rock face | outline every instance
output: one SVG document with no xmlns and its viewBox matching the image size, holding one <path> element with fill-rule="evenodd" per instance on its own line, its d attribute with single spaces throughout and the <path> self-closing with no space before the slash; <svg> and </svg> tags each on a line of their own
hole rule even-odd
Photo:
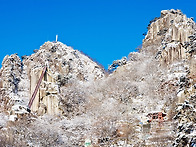
<svg viewBox="0 0 196 147">
<path fill-rule="evenodd" d="M 156 50 L 153 51 L 157 54 L 156 58 L 160 57 L 161 61 L 164 63 L 168 64 L 179 59 L 186 59 L 187 57 L 187 53 L 186 46 L 189 41 L 190 43 L 190 39 L 189 36 L 193 34 L 195 31 L 196 27 L 195 23 L 192 18 L 188 18 L 179 10 L 175 10 L 171 9 L 173 10 L 165 10 L 161 11 L 161 16 L 152 21 L 148 28 L 148 32 L 143 41 L 143 48 L 147 48 L 153 45 L 156 46 Z"/>
<path fill-rule="evenodd" d="M 32 104 L 31 110 L 34 111 L 38 111 L 39 114 L 43 114 L 45 113 L 52 114 L 56 114 L 60 113 L 58 107 L 58 93 L 59 91 L 57 82 L 56 82 L 54 77 L 50 71 L 49 68 L 47 68 L 45 73 L 38 91 Z M 33 69 L 30 74 L 30 87 L 31 85 L 30 93 L 31 95 L 34 93 L 36 85 L 37 85 L 38 81 L 39 80 L 43 69 L 39 67 Z"/>
</svg>

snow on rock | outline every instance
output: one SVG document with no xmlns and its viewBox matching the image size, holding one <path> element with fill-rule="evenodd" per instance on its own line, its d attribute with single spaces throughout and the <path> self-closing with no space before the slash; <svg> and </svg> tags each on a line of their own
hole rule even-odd
<svg viewBox="0 0 196 147">
<path fill-rule="evenodd" d="M 188 37 L 191 35 L 195 32 L 196 27 L 195 23 L 192 18 L 187 18 L 180 10 L 176 10 L 173 9 L 169 10 L 165 10 L 161 11 L 161 16 L 151 21 L 148 27 L 148 32 L 143 41 L 143 46 L 142 46 L 145 51 L 149 47 L 153 45 L 158 46 L 154 50 L 153 52 L 157 54 L 157 58 L 159 57 L 162 63 L 164 63 L 168 64 L 173 62 L 179 59 L 185 59 L 187 58 L 187 54 L 186 47 L 187 42 L 191 41 L 192 47 L 194 46 L 193 43 L 193 38 L 195 37 Z"/>
<path fill-rule="evenodd" d="M 169 146 L 173 143 L 174 146 L 195 146 L 195 94 L 196 90 L 195 69 L 195 33 L 194 35 L 195 25 L 192 18 L 187 18 L 180 10 L 171 10 L 161 11 L 161 17 L 152 21 L 148 28 L 148 33 L 143 41 L 143 46 L 140 52 L 130 53 L 127 61 L 126 57 L 116 61 L 110 66 L 112 70 L 115 69 L 112 73 L 105 73 L 101 66 L 82 53 L 60 42 L 46 42 L 30 56 L 22 56 L 22 62 L 16 54 L 4 58 L 0 72 L 0 110 L 2 110 L 0 114 L 0 144 L 3 146 L 12 146 L 16 144 L 19 146 L 70 146 L 74 147 L 83 146 L 153 146 Z M 31 113 L 27 113 L 27 105 L 31 96 L 35 89 L 43 69 L 46 69 L 34 101 L 31 107 Z M 161 112 L 167 116 L 162 119 L 160 116 L 147 117 L 154 112 Z"/>
<path fill-rule="evenodd" d="M 60 42 L 46 42 L 33 54 L 29 56 L 25 56 L 22 62 L 16 53 L 10 56 L 7 55 L 4 59 L 2 63 L 1 74 L 1 78 L 0 82 L 1 88 L 5 89 L 10 100 L 13 104 L 17 104 L 12 108 L 13 114 L 16 106 L 18 109 L 19 105 L 23 107 L 28 104 L 30 98 L 34 91 L 44 66 L 47 66 L 47 71 L 41 84 L 32 106 L 32 110 L 35 112 L 39 112 L 39 114 L 47 113 L 52 114 L 56 114 L 63 113 L 58 109 L 60 108 L 59 103 L 59 92 L 61 91 L 61 87 L 71 84 L 75 84 L 88 85 L 95 80 L 100 79 L 104 77 L 104 69 L 97 64 L 88 57 L 80 52 L 71 48 Z M 21 108 L 21 113 L 23 112 Z"/>
</svg>

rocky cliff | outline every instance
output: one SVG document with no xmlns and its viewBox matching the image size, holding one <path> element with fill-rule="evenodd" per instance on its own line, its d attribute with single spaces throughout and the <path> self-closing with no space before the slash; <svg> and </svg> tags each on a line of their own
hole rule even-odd
<svg viewBox="0 0 196 147">
<path fill-rule="evenodd" d="M 165 10 L 161 11 L 161 15 L 158 19 L 157 17 L 153 20 L 150 23 L 148 27 L 148 32 L 143 41 L 143 48 L 148 48 L 148 47 L 152 48 L 152 45 L 154 45 L 156 49 L 154 51 L 156 54 L 156 58 L 160 58 L 162 62 L 168 64 L 176 60 L 188 58 L 189 54 L 186 53 L 189 52 L 186 45 L 190 45 L 190 42 L 192 39 L 191 35 L 196 31 L 196 27 L 195 23 L 192 18 L 188 18 L 179 10 L 175 10 L 171 9 L 173 10 Z"/>
<path fill-rule="evenodd" d="M 0 144 L 10 146 L 17 144 L 20 146 L 80 146 L 90 147 L 95 146 L 115 147 L 147 146 L 190 146 L 194 147 L 196 144 L 195 128 L 196 128 L 195 112 L 196 108 L 195 104 L 196 92 L 196 47 L 195 42 L 196 38 L 195 27 L 195 23 L 192 18 L 188 18 L 179 10 L 161 10 L 161 16 L 151 21 L 148 27 L 148 32 L 143 41 L 143 45 L 140 52 L 131 52 L 128 59 L 124 57 L 120 60 L 115 60 L 110 67 L 110 73 L 106 73 L 98 64 L 80 52 L 69 47 L 60 42 L 46 42 L 33 54 L 29 56 L 23 56 L 22 60 L 15 54 L 4 58 L 0 72 L 0 108 L 1 112 L 0 129 Z M 46 71 L 39 87 L 31 108 L 31 113 L 26 111 L 26 107 L 33 93 L 44 68 Z"/>
</svg>

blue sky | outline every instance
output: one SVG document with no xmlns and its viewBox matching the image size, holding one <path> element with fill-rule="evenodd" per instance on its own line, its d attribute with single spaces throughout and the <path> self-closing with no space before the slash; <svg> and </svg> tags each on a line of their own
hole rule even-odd
<svg viewBox="0 0 196 147">
<path fill-rule="evenodd" d="M 160 16 L 160 11 L 167 9 L 179 9 L 189 17 L 196 17 L 196 0 L 188 0 L 184 1 L 180 0 L 176 1 L 175 0 L 171 1 L 167 0 L 163 1 L 153 0 L 134 0 L 136 1 L 128 0 L 0 0 L 0 58 L 0 62 L 3 60 L 4 56 L 8 54 L 18 53 L 19 56 L 32 54 L 34 49 L 38 49 L 45 41 L 54 41 L 57 33 L 59 36 L 59 41 L 71 46 L 75 49 L 80 50 L 87 54 L 101 64 L 106 68 L 111 64 L 113 60 L 119 59 L 123 56 L 127 56 L 131 52 L 135 50 L 135 48 L 141 44 L 144 37 L 142 34 L 147 31 L 146 27 L 151 19 Z"/>
</svg>

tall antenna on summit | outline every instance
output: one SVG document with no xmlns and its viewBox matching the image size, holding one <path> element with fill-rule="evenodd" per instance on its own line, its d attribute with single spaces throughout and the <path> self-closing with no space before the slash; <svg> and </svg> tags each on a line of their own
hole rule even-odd
<svg viewBox="0 0 196 147">
<path fill-rule="evenodd" d="M 56 35 L 56 43 L 58 40 L 58 35 Z"/>
</svg>

